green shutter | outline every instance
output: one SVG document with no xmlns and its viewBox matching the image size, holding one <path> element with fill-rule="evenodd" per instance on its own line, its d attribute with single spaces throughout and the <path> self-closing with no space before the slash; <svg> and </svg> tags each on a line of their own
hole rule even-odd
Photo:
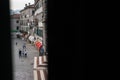
<svg viewBox="0 0 120 80">
<path fill-rule="evenodd" d="M 38 28 L 38 32 L 37 35 L 41 37 L 43 37 L 43 31 L 39 29 Z"/>
</svg>

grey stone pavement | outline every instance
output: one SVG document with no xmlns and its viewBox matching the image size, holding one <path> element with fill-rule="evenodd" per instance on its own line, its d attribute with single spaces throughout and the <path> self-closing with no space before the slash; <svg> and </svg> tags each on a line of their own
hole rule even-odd
<svg viewBox="0 0 120 80">
<path fill-rule="evenodd" d="M 33 72 L 33 64 L 34 60 L 33 60 L 35 56 L 38 56 L 38 52 L 36 48 L 32 45 L 26 42 L 26 46 L 28 54 L 28 57 L 26 58 L 19 58 L 19 56 L 18 52 L 19 48 L 22 48 L 22 46 L 25 41 L 24 41 L 20 39 L 17 39 L 14 35 L 12 38 L 12 50 L 13 56 L 12 54 L 13 60 L 13 76 L 14 74 L 13 79 L 16 80 L 33 80 L 34 79 Z M 15 44 L 17 41 L 18 44 L 17 45 Z"/>
</svg>

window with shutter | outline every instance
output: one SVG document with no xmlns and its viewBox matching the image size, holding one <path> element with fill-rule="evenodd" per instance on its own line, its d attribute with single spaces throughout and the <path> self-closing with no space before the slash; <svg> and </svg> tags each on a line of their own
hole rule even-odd
<svg viewBox="0 0 120 80">
<path fill-rule="evenodd" d="M 43 31 L 40 29 L 38 29 L 37 34 L 38 36 L 43 37 Z"/>
</svg>

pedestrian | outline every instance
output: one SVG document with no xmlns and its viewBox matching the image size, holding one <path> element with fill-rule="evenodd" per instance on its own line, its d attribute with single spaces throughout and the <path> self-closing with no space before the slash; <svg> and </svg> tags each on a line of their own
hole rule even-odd
<svg viewBox="0 0 120 80">
<path fill-rule="evenodd" d="M 16 44 L 17 46 L 17 41 Z"/>
<path fill-rule="evenodd" d="M 23 49 L 26 49 L 26 44 L 24 42 L 23 47 Z"/>
<path fill-rule="evenodd" d="M 27 57 L 27 53 L 26 49 L 24 53 L 25 57 Z"/>
<path fill-rule="evenodd" d="M 22 51 L 19 49 L 19 59 L 21 56 Z"/>
<path fill-rule="evenodd" d="M 24 54 L 24 48 L 21 52 L 21 55 L 23 58 Z"/>
<path fill-rule="evenodd" d="M 44 54 L 44 50 L 43 46 L 41 46 L 40 51 L 40 56 L 43 56 Z"/>
</svg>

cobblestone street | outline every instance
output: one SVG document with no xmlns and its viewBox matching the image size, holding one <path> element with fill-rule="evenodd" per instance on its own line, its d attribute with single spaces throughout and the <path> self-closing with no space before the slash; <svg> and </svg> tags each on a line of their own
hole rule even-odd
<svg viewBox="0 0 120 80">
<path fill-rule="evenodd" d="M 13 67 L 13 79 L 16 80 L 47 80 L 48 71 L 47 67 L 48 65 L 47 56 L 48 58 L 47 45 L 47 39 L 46 31 L 47 25 L 46 26 L 47 16 L 47 1 L 45 0 L 25 0 L 24 2 L 17 0 L 11 0 L 10 3 L 11 1 L 10 15 L 11 31 L 12 51 L 12 59 Z M 30 44 L 32 43 L 36 43 L 34 44 Z M 25 41 L 30 41 L 28 42 Z M 16 44 L 17 41 L 17 46 Z M 17 5 L 18 4 L 20 5 Z M 19 39 L 20 38 L 22 39 Z M 26 40 L 23 40 L 24 39 Z"/>
<path fill-rule="evenodd" d="M 19 58 L 19 53 L 18 52 L 20 48 L 22 48 L 23 43 L 25 43 L 25 41 L 24 41 L 20 39 L 18 39 L 14 37 L 13 39 L 12 37 L 12 47 L 13 51 L 12 49 L 13 57 L 13 68 L 14 72 L 13 70 L 14 80 L 33 80 L 33 60 L 35 56 L 38 56 L 38 51 L 37 50 L 33 45 L 26 42 L 26 49 L 27 47 L 28 57 L 27 58 L 21 57 L 23 58 Z M 15 44 L 17 41 L 18 44 L 17 45 Z"/>
</svg>

